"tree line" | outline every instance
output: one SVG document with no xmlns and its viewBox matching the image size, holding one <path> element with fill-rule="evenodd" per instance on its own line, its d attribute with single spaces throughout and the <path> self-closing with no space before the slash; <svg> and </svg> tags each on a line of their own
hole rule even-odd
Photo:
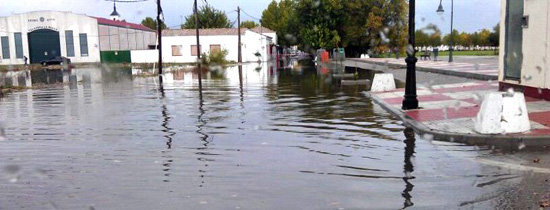
<svg viewBox="0 0 550 210">
<path fill-rule="evenodd" d="M 216 9 L 209 5 L 204 5 L 206 6 L 201 6 L 198 12 L 199 28 L 203 29 L 208 28 L 234 28 L 234 23 L 230 21 L 227 15 L 224 11 Z M 182 29 L 195 29 L 195 18 L 193 13 L 185 17 L 185 22 L 179 26 Z M 150 17 L 146 17 L 141 23 L 143 25 L 151 29 L 156 30 L 157 24 L 157 20 Z M 251 29 L 259 26 L 259 24 L 254 21 L 249 20 L 241 22 L 241 27 Z M 168 28 L 165 23 L 161 22 L 161 28 L 164 29 Z"/>
<path fill-rule="evenodd" d="M 345 48 L 347 56 L 357 57 L 365 53 L 384 53 L 389 51 L 403 53 L 407 44 L 408 30 L 408 0 L 282 0 L 278 2 L 273 0 L 263 12 L 260 22 L 262 26 L 276 31 L 279 45 L 285 47 L 296 46 L 307 52 L 313 52 L 317 49 L 322 48 L 329 50 L 340 47 Z M 453 31 L 455 45 L 468 46 L 498 46 L 499 27 L 498 25 L 491 31 L 487 30 L 471 33 Z M 230 21 L 225 12 L 214 8 L 209 5 L 205 5 L 198 10 L 199 28 L 233 28 L 235 23 Z M 450 35 L 442 36 L 441 30 L 436 25 L 431 24 L 416 31 L 416 46 L 437 46 L 450 44 Z M 179 28 L 191 29 L 195 28 L 194 14 L 185 17 L 185 22 Z M 156 30 L 156 20 L 147 17 L 141 24 Z M 241 27 L 252 28 L 256 27 L 260 24 L 253 21 L 243 21 Z M 166 28 L 163 22 L 161 28 Z"/>
<path fill-rule="evenodd" d="M 470 33 L 453 30 L 453 44 L 456 46 L 472 47 L 475 46 L 490 46 L 494 47 L 499 46 L 500 26 L 497 24 L 490 32 L 487 28 L 477 32 Z M 441 35 L 441 31 L 436 25 L 430 24 L 425 27 L 421 29 L 415 31 L 415 38 L 416 46 L 421 47 L 434 47 L 444 45 L 450 45 L 451 40 L 450 33 L 442 37 Z"/>
<path fill-rule="evenodd" d="M 392 50 L 402 51 L 407 42 L 407 28 L 408 4 L 406 0 L 372 0 L 368 1 L 362 0 L 282 0 L 271 2 L 262 14 L 262 25 L 276 31 L 279 45 L 286 46 L 292 46 L 296 45 L 302 50 L 312 52 L 316 49 L 323 48 L 328 50 L 339 47 L 344 47 L 347 55 L 355 57 L 370 51 L 374 53 Z"/>
</svg>

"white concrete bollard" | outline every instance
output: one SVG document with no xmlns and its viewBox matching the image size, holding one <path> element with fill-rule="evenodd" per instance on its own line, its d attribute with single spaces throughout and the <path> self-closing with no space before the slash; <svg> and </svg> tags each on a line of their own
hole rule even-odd
<svg viewBox="0 0 550 210">
<path fill-rule="evenodd" d="M 503 94 L 503 98 L 502 121 L 502 126 L 503 130 L 507 133 L 513 133 L 526 132 L 530 130 L 530 123 L 526 106 L 525 98 L 523 93 L 514 93 L 512 94 Z"/>
<path fill-rule="evenodd" d="M 370 91 L 373 92 L 389 91 L 397 89 L 396 88 L 396 86 L 393 74 L 389 73 L 383 73 L 379 74 L 375 74 L 374 78 L 373 79 Z"/>
<path fill-rule="evenodd" d="M 502 109 L 503 105 L 502 97 L 502 93 L 494 92 L 496 93 L 488 93 L 484 98 L 479 111 L 474 121 L 474 130 L 479 133 L 486 134 L 496 134 L 504 132 L 501 126 Z"/>
<path fill-rule="evenodd" d="M 490 93 L 485 96 L 480 109 L 474 121 L 474 130 L 479 133 L 484 134 L 516 133 L 517 133 L 530 131 L 530 123 L 523 93 L 508 93 L 496 92 L 494 93 Z"/>
</svg>

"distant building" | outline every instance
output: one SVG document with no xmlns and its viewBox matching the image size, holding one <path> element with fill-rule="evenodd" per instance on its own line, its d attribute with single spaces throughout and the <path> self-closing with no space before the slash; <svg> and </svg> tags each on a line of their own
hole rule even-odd
<svg viewBox="0 0 550 210">
<path fill-rule="evenodd" d="M 170 29 L 162 31 L 163 39 L 162 45 L 163 53 L 163 61 L 170 63 L 187 63 L 196 62 L 196 54 L 197 50 L 196 41 L 196 34 L 195 29 Z M 241 28 L 242 58 L 242 62 L 255 62 L 259 60 L 264 61 L 268 60 L 272 46 L 277 44 L 277 38 L 275 32 L 269 29 L 261 27 L 251 29 Z M 208 53 L 215 50 L 222 50 L 224 49 L 228 51 L 227 59 L 233 61 L 238 61 L 238 28 L 217 28 L 215 29 L 200 29 L 200 49 L 201 53 Z M 256 54 L 260 54 L 259 58 Z"/>
<path fill-rule="evenodd" d="M 100 62 L 131 62 L 130 50 L 142 50 L 155 48 L 156 40 L 156 32 L 142 25 L 120 21 L 120 16 L 115 8 L 109 19 L 58 11 L 40 11 L 17 14 L 5 17 L 0 17 L 0 65 L 9 65 L 24 64 L 24 57 L 28 58 L 31 63 L 39 63 L 43 60 L 58 56 L 64 56 L 69 58 L 75 63 Z"/>
<path fill-rule="evenodd" d="M 550 15 L 550 1 L 507 0 L 501 0 L 500 42 L 499 75 L 500 89 L 505 90 L 511 87 L 521 90 L 527 96 L 550 100 Z"/>
</svg>

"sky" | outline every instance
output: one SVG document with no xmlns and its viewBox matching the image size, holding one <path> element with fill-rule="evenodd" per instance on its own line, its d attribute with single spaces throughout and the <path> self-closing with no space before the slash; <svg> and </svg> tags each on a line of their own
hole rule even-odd
<svg viewBox="0 0 550 210">
<path fill-rule="evenodd" d="M 21 13 L 40 10 L 59 10 L 99 17 L 107 17 L 112 11 L 113 3 L 106 0 L 0 0 L 1 5 L 0 10 L 0 16 L 8 16 L 15 13 Z M 454 7 L 454 28 L 460 31 L 474 32 L 484 28 L 492 29 L 499 22 L 500 4 L 500 0 L 456 0 Z M 435 12 L 439 4 L 439 0 L 416 0 L 416 20 L 417 28 L 421 28 L 430 23 L 436 24 L 445 33 L 450 33 L 450 20 L 451 0 L 443 0 L 443 6 L 446 12 L 441 16 Z M 246 12 L 241 15 L 241 21 L 248 20 L 257 20 L 254 18 L 261 18 L 262 11 L 266 8 L 272 0 L 206 0 L 211 5 L 217 9 L 225 11 L 231 21 L 235 21 L 237 18 L 236 8 L 240 5 L 242 11 Z M 156 0 L 146 0 L 148 1 L 137 3 L 117 3 L 117 10 L 126 21 L 131 22 L 138 23 L 146 17 L 156 17 Z M 184 21 L 184 17 L 192 13 L 193 0 L 162 0 L 162 5 L 166 22 L 169 27 L 176 27 Z M 205 5 L 205 0 L 198 0 L 200 5 Z"/>
</svg>

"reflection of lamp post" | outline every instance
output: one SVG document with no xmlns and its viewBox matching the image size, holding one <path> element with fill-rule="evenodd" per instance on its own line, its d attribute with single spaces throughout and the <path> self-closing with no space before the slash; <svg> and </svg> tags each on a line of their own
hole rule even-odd
<svg viewBox="0 0 550 210">
<path fill-rule="evenodd" d="M 449 62 L 453 62 L 453 54 L 454 42 L 453 37 L 454 39 L 453 32 L 453 25 L 454 7 L 454 0 L 451 0 L 451 26 L 450 43 L 449 58 Z M 442 0 L 440 0 L 440 4 L 436 12 L 441 15 L 445 12 L 444 11 L 442 4 Z"/>
<path fill-rule="evenodd" d="M 404 99 L 402 103 L 402 110 L 418 109 L 418 103 L 416 87 L 416 74 L 415 76 L 417 58 L 415 56 L 415 0 L 409 0 L 409 32 L 408 30 L 409 36 L 408 45 L 406 50 L 407 54 L 407 58 L 405 60 L 407 64 L 406 78 L 405 91 Z"/>
</svg>

